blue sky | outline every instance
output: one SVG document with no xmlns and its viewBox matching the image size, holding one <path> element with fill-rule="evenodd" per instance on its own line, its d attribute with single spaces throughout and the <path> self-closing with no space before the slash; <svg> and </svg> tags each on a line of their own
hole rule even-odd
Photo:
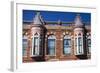
<svg viewBox="0 0 100 73">
<path fill-rule="evenodd" d="M 36 12 L 40 12 L 41 15 L 44 21 L 56 21 L 60 20 L 66 22 L 74 22 L 74 21 L 76 14 L 80 14 L 81 18 L 83 22 L 91 22 L 91 13 L 85 13 L 71 12 L 63 12 L 49 11 L 43 11 L 29 10 L 23 10 L 23 21 L 32 21 L 34 17 L 36 14 Z"/>
</svg>

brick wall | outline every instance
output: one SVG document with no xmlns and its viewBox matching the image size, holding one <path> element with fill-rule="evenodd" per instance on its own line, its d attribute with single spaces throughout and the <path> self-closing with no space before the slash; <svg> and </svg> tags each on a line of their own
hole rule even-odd
<svg viewBox="0 0 100 73">
<path fill-rule="evenodd" d="M 81 59 L 79 57 L 74 55 L 74 34 L 73 27 L 70 26 L 70 30 L 67 26 L 67 28 L 64 27 L 63 29 L 62 26 L 58 26 L 58 28 L 56 25 L 57 29 L 53 27 L 53 28 L 48 27 L 46 26 L 47 31 L 43 34 L 45 34 L 45 38 L 43 39 L 45 39 L 43 45 L 44 43 L 44 50 L 43 48 L 44 54 L 43 56 L 33 57 L 30 56 L 30 53 L 32 45 L 31 46 L 32 42 L 31 35 L 33 35 L 29 32 L 31 32 L 30 29 L 27 31 L 29 33 L 28 37 L 29 35 L 29 44 L 28 42 L 29 45 L 27 51 L 27 57 L 23 57 L 23 62 L 32 62 L 37 61 L 35 62 L 42 61 L 56 61 L 60 60 L 58 61 L 67 60 L 74 60 Z M 49 34 L 54 34 L 56 37 L 56 55 L 54 56 L 47 55 L 47 39 L 48 35 L 51 35 Z M 64 55 L 63 52 L 63 40 L 64 32 L 66 34 L 70 34 L 71 38 L 72 45 L 71 50 L 71 54 L 69 55 Z"/>
</svg>

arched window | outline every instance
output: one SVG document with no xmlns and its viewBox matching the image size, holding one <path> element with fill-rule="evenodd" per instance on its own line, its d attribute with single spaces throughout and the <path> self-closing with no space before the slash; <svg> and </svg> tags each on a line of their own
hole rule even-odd
<svg viewBox="0 0 100 73">
<path fill-rule="evenodd" d="M 53 35 L 49 35 L 48 39 L 47 52 L 48 55 L 55 55 L 55 44 L 56 46 L 55 41 L 56 37 Z"/>
<path fill-rule="evenodd" d="M 63 54 L 66 55 L 70 54 L 71 52 L 71 37 L 69 35 L 65 35 L 63 41 Z"/>
<path fill-rule="evenodd" d="M 79 33 L 76 37 L 75 35 L 75 46 L 76 50 L 75 48 L 75 54 L 78 55 L 84 54 L 83 45 L 83 35 Z"/>
<path fill-rule="evenodd" d="M 37 33 L 36 32 L 33 36 L 32 43 L 32 56 L 38 56 L 42 54 L 41 52 L 43 51 L 40 51 L 41 39 L 39 34 Z M 41 47 L 41 49 L 42 49 L 42 48 Z"/>
<path fill-rule="evenodd" d="M 78 53 L 81 54 L 82 52 L 82 37 L 78 37 Z"/>
<path fill-rule="evenodd" d="M 28 40 L 27 36 L 23 36 L 22 43 L 22 54 L 23 56 L 27 56 L 27 52 L 28 44 Z"/>
</svg>

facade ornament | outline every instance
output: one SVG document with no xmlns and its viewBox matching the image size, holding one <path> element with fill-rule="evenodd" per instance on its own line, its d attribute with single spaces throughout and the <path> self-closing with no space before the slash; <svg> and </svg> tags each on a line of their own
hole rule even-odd
<svg viewBox="0 0 100 73">
<path fill-rule="evenodd" d="M 82 27 L 83 25 L 80 15 L 81 14 L 77 14 L 74 22 L 76 28 L 77 27 Z"/>
<path fill-rule="evenodd" d="M 37 12 L 37 13 L 34 18 L 33 20 L 33 24 L 38 25 L 43 25 L 44 23 L 44 22 L 40 14 L 40 12 Z"/>
</svg>

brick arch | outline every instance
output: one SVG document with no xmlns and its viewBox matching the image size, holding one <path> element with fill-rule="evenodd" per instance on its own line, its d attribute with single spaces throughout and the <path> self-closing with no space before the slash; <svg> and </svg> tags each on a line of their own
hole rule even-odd
<svg viewBox="0 0 100 73">
<path fill-rule="evenodd" d="M 64 35 L 60 38 L 64 39 L 65 36 L 67 36 L 71 38 L 71 36 L 68 32 L 67 34 L 62 34 Z"/>
<path fill-rule="evenodd" d="M 68 38 L 72 36 L 68 34 L 64 34 L 66 35 L 63 35 L 63 38 L 69 37 Z"/>
<path fill-rule="evenodd" d="M 47 32 L 46 36 L 47 38 L 51 35 L 54 35 L 56 37 L 55 33 Z"/>
<path fill-rule="evenodd" d="M 53 34 L 49 34 L 47 38 L 52 38 L 56 39 L 56 36 Z"/>
</svg>

